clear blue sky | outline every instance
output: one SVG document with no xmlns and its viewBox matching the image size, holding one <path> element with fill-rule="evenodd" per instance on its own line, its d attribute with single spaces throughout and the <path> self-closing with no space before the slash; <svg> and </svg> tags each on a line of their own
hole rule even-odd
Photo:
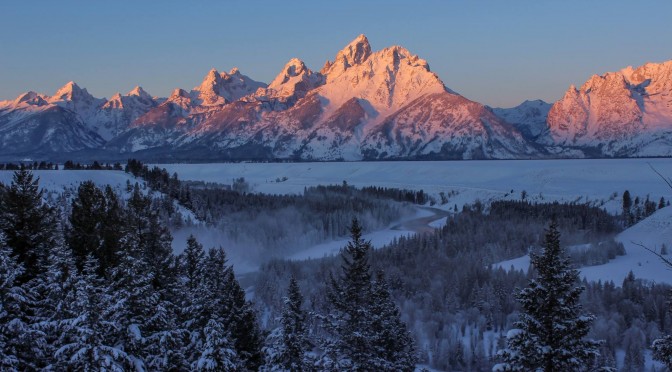
<svg viewBox="0 0 672 372">
<path fill-rule="evenodd" d="M 174 87 L 189 89 L 199 84 L 209 69 L 228 70 L 237 65 L 245 75 L 269 83 L 291 57 L 299 57 L 314 71 L 360 33 L 367 34 L 374 50 L 393 45 L 402 45 L 426 60 L 448 87 L 471 99 L 493 106 L 512 106 L 526 99 L 540 98 L 549 101 L 559 99 L 570 84 L 582 84 L 591 74 L 617 70 L 626 66 L 672 59 L 672 0 L 636 1 L 396 1 L 316 1 L 4 1 L 0 6 L 0 99 L 9 99 L 28 89 L 51 94 L 67 81 L 73 80 L 96 96 L 108 98 L 117 91 L 126 92 L 138 84 L 154 95 L 167 96 Z"/>
</svg>

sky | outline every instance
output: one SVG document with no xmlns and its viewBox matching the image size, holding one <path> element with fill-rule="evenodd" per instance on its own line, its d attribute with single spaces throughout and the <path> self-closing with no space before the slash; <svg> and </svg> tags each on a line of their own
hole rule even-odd
<svg viewBox="0 0 672 372">
<path fill-rule="evenodd" d="M 3 1 L 0 5 L 0 99 L 11 99 L 28 90 L 51 94 L 71 79 L 97 97 L 110 97 L 117 92 L 126 93 L 139 84 L 152 95 L 166 97 L 175 87 L 190 89 L 198 85 L 211 67 L 224 72 L 236 67 L 255 80 L 270 82 L 290 58 L 298 57 L 315 71 L 359 34 L 367 35 L 374 51 L 393 45 L 403 46 L 427 61 L 446 86 L 470 99 L 495 107 L 511 107 L 527 99 L 541 99 L 552 102 L 560 98 L 571 84 L 580 85 L 592 75 L 650 62 L 660 62 L 672 59 L 672 0 L 636 1 L 571 0 L 561 1 L 451 1 L 344 0 L 332 1 L 107 1 L 73 1 Z"/>
</svg>

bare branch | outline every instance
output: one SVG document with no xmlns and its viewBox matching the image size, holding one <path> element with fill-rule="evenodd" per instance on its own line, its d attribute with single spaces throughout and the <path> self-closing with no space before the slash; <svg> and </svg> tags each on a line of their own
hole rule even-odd
<svg viewBox="0 0 672 372">
<path fill-rule="evenodd" d="M 646 250 L 650 252 L 659 258 L 668 268 L 672 269 L 672 260 L 669 259 L 652 249 L 640 243 L 638 243 L 631 241 L 631 243 L 645 249 Z"/>
<path fill-rule="evenodd" d="M 667 178 L 664 176 L 658 171 L 649 163 L 647 163 L 649 166 L 672 190 L 672 179 L 668 178 Z"/>
</svg>

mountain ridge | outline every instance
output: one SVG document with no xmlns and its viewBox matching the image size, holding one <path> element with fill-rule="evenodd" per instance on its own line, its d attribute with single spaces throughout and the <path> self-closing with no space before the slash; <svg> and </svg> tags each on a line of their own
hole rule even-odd
<svg viewBox="0 0 672 372">
<path fill-rule="evenodd" d="M 291 58 L 269 84 L 256 81 L 234 68 L 226 72 L 210 69 L 200 84 L 188 91 L 177 87 L 168 98 L 152 97 L 138 85 L 126 94 L 117 93 L 109 99 L 95 97 L 72 81 L 67 83 L 52 96 L 30 92 L 0 103 L 0 157 L 48 154 L 63 156 L 73 153 L 122 158 L 148 156 L 160 160 L 199 158 L 214 160 L 276 159 L 305 160 L 462 159 L 510 159 L 560 157 L 603 157 L 672 156 L 672 61 L 625 68 L 616 72 L 592 76 L 579 88 L 570 85 L 563 98 L 552 104 L 537 100 L 524 102 L 513 108 L 492 108 L 466 98 L 448 88 L 423 59 L 398 45 L 374 51 L 365 35 L 360 35 L 342 49 L 317 72 L 310 69 L 298 58 Z"/>
</svg>

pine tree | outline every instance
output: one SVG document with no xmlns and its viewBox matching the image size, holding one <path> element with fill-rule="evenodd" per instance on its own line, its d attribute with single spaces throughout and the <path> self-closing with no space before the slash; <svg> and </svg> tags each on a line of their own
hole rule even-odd
<svg viewBox="0 0 672 372">
<path fill-rule="evenodd" d="M 193 291 L 194 295 L 186 295 L 187 303 L 184 307 L 188 311 L 181 311 L 186 315 L 184 323 L 191 335 L 191 342 L 188 348 L 191 352 L 189 359 L 193 361 L 201 358 L 207 343 L 207 329 L 219 329 L 207 326 L 214 320 L 221 325 L 221 332 L 225 332 L 228 340 L 232 343 L 238 359 L 246 370 L 258 370 L 263 364 L 263 356 L 262 352 L 263 340 L 252 304 L 245 299 L 245 293 L 236 279 L 232 267 L 227 264 L 226 254 L 222 248 L 213 248 L 208 251 L 208 256 L 203 265 L 203 278 L 200 285 Z M 188 252 L 197 256 L 198 246 L 193 243 L 193 249 Z M 183 259 L 183 272 L 187 272 Z M 199 272 L 198 268 L 193 272 Z M 188 281 L 185 286 L 189 286 Z"/>
<path fill-rule="evenodd" d="M 368 371 L 389 370 L 398 370 L 405 371 L 414 369 L 416 358 L 412 340 L 400 318 L 399 312 L 392 299 L 382 273 L 372 282 L 368 260 L 369 253 L 372 248 L 370 242 L 362 239 L 362 229 L 356 218 L 350 226 L 351 239 L 343 251 L 342 256 L 343 263 L 341 276 L 337 279 L 332 276 L 328 287 L 327 296 L 332 308 L 332 313 L 325 317 L 325 326 L 333 337 L 324 341 L 323 346 L 325 350 L 319 362 L 323 369 L 352 369 Z"/>
<path fill-rule="evenodd" d="M 190 235 L 187 241 L 187 246 L 183 254 L 183 270 L 186 281 L 186 291 L 193 293 L 199 286 L 202 283 L 205 269 L 204 261 L 205 255 L 203 247 L 196 239 L 193 235 Z"/>
<path fill-rule="evenodd" d="M 54 358 L 55 351 L 71 341 L 65 331 L 67 320 L 75 319 L 78 315 L 74 306 L 77 299 L 77 286 L 80 279 L 80 275 L 76 267 L 74 256 L 71 250 L 60 241 L 51 249 L 48 259 L 48 265 L 46 271 L 39 277 L 33 280 L 37 282 L 35 289 L 38 295 L 39 301 L 37 302 L 36 323 L 40 330 L 45 333 L 45 349 L 43 353 L 46 359 L 45 363 L 54 369 L 66 369 L 66 365 Z"/>
<path fill-rule="evenodd" d="M 39 190 L 39 178 L 34 179 L 32 173 L 24 168 L 14 173 L 12 183 L 3 194 L 3 198 L 0 202 L 0 230 L 4 233 L 7 246 L 12 249 L 12 253 L 23 266 L 24 270 L 22 274 L 18 279 L 20 283 L 24 283 L 34 278 L 44 269 L 49 247 L 53 245 L 55 220 L 54 210 L 43 202 L 43 190 Z"/>
<path fill-rule="evenodd" d="M 327 292 L 327 298 L 333 310 L 326 319 L 325 327 L 333 335 L 333 339 L 328 339 L 323 346 L 325 350 L 321 363 L 324 368 L 345 369 L 374 370 L 375 366 L 372 362 L 372 345 L 370 302 L 373 294 L 368 256 L 371 246 L 370 242 L 362 239 L 362 229 L 358 221 L 354 219 L 350 227 L 351 239 L 343 250 L 342 257 L 343 262 L 341 275 L 338 279 L 331 277 Z"/>
<path fill-rule="evenodd" d="M 654 341 L 652 347 L 654 359 L 659 361 L 665 364 L 668 369 L 672 370 L 672 335 L 667 335 Z"/>
<path fill-rule="evenodd" d="M 25 292 L 22 287 L 18 285 L 18 278 L 22 275 L 23 269 L 22 265 L 11 256 L 10 251 L 4 244 L 4 238 L 0 232 L 0 369 L 5 370 L 17 370 L 22 366 L 26 365 L 20 360 L 19 351 L 14 342 L 13 338 L 17 336 L 17 331 L 22 332 L 27 326 L 24 322 L 25 316 L 24 312 L 25 308 L 24 303 L 28 300 Z"/>
<path fill-rule="evenodd" d="M 113 288 L 115 292 L 116 302 L 113 308 L 113 321 L 118 324 L 117 343 L 122 344 L 129 357 L 135 360 L 134 365 L 152 369 L 164 369 L 175 366 L 186 367 L 186 359 L 179 351 L 182 347 L 185 331 L 176 323 L 178 304 L 177 279 L 173 274 L 173 258 L 171 253 L 166 251 L 165 244 L 170 244 L 170 236 L 162 230 L 157 231 L 152 226 L 160 224 L 158 219 L 146 209 L 148 200 L 136 189 L 127 215 L 131 218 L 120 240 L 116 260 L 119 264 L 112 269 Z M 150 261 L 152 254 L 154 259 Z"/>
<path fill-rule="evenodd" d="M 204 329 L 204 341 L 203 350 L 197 361 L 192 365 L 192 369 L 210 371 L 238 371 L 245 367 L 238 358 L 238 355 L 228 336 L 227 332 L 225 332 L 223 324 L 220 320 L 210 319 Z"/>
<path fill-rule="evenodd" d="M 632 201 L 631 196 L 628 190 L 627 190 L 623 193 L 622 200 L 622 212 L 623 218 L 627 226 L 628 226 L 632 225 L 633 221 L 632 220 Z"/>
<path fill-rule="evenodd" d="M 311 347 L 308 337 L 305 323 L 306 319 L 306 314 L 302 308 L 303 302 L 303 297 L 300 292 L 298 285 L 295 278 L 291 277 L 288 290 L 288 295 L 284 299 L 284 307 L 280 321 L 282 325 L 274 330 L 267 339 L 268 346 L 264 349 L 266 356 L 266 364 L 263 370 L 270 371 L 306 371 L 310 370 L 310 362 L 305 354 Z"/>
<path fill-rule="evenodd" d="M 33 370 L 43 368 L 46 364 L 48 346 L 45 335 L 38 323 L 39 319 L 36 314 L 38 295 L 35 291 L 37 283 L 35 278 L 25 284 L 20 282 L 24 269 L 22 264 L 17 261 L 5 243 L 4 235 L 0 231 L 0 348 L 3 348 L 0 352 L 0 366 L 16 363 L 17 370 Z"/>
<path fill-rule="evenodd" d="M 594 316 L 580 315 L 581 307 L 578 300 L 584 287 L 577 287 L 578 271 L 570 268 L 570 263 L 560 245 L 560 234 L 557 229 L 557 224 L 553 221 L 545 235 L 545 247 L 541 255 L 531 255 L 531 261 L 537 273 L 537 278 L 530 281 L 529 286 L 518 293 L 517 298 L 522 308 L 520 319 L 516 324 L 516 329 L 510 330 L 507 336 L 507 348 L 497 353 L 505 362 L 495 366 L 494 370 L 508 370 L 519 371 L 528 370 L 559 371 L 578 371 L 590 369 L 598 355 L 598 342 L 585 339 Z"/>
<path fill-rule="evenodd" d="M 77 317 L 63 321 L 65 335 L 69 341 L 56 351 L 56 356 L 66 365 L 68 370 L 78 370 L 87 371 L 91 370 L 124 371 L 126 366 L 132 365 L 132 360 L 125 351 L 115 346 L 112 337 L 120 326 L 111 320 L 110 311 L 114 306 L 114 298 L 109 288 L 97 275 L 97 263 L 93 257 L 89 256 L 84 264 L 83 272 L 76 285 L 77 292 L 73 310 Z"/>
<path fill-rule="evenodd" d="M 373 286 L 371 313 L 373 319 L 372 323 L 374 338 L 372 343 L 374 348 L 376 358 L 374 362 L 378 365 L 378 370 L 413 371 L 417 362 L 413 340 L 405 325 L 401 320 L 399 311 L 391 296 L 389 288 L 382 271 L 378 271 Z"/>
<path fill-rule="evenodd" d="M 100 256 L 102 261 L 105 262 L 109 272 L 111 268 L 115 267 L 118 263 L 119 253 L 121 249 L 121 243 L 124 232 L 126 229 L 126 218 L 125 213 L 118 196 L 111 186 L 107 185 L 104 190 L 105 202 L 105 209 L 104 222 L 101 227 L 100 231 L 102 242 L 100 249 Z"/>
<path fill-rule="evenodd" d="M 231 333 L 237 353 L 247 369 L 253 371 L 258 370 L 264 363 L 262 348 L 263 348 L 263 338 L 257 321 L 256 314 L 252 303 L 246 300 L 244 291 L 235 277 L 232 269 L 227 272 L 225 279 L 227 298 L 225 306 L 229 309 L 223 313 L 229 315 L 224 318 L 224 324 Z M 222 256 L 224 251 L 220 248 L 219 251 Z"/>
<path fill-rule="evenodd" d="M 73 199 L 71 205 L 71 213 L 69 219 L 69 225 L 66 231 L 66 241 L 72 251 L 75 255 L 77 262 L 77 266 L 81 269 L 89 254 L 94 255 L 99 262 L 100 275 L 103 276 L 112 264 L 108 262 L 109 256 L 102 253 L 102 229 L 107 224 L 105 212 L 106 201 L 103 192 L 91 181 L 85 181 L 79 185 L 76 196 Z"/>
</svg>

